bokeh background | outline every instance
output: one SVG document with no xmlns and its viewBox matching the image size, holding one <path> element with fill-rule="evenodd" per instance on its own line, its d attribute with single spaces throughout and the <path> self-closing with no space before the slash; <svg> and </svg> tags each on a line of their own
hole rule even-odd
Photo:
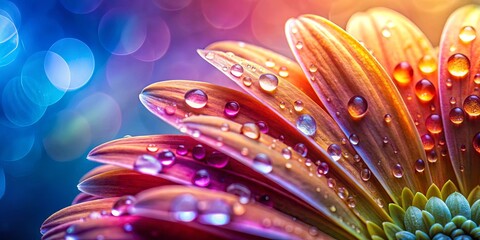
<svg viewBox="0 0 480 240">
<path fill-rule="evenodd" d="M 328 18 L 343 27 L 353 13 L 377 6 L 390 7 L 402 13 L 416 23 L 436 45 L 445 20 L 452 11 L 469 1 L 410 0 L 406 1 L 307 0 L 76 0 L 0 0 L 0 235 L 0 239 L 40 239 L 39 226 L 50 214 L 70 204 L 77 193 L 76 185 L 80 176 L 96 165 L 84 159 L 88 151 L 98 144 L 124 136 L 176 132 L 143 109 L 137 97 L 143 87 L 153 82 L 170 79 L 190 79 L 211 82 L 236 87 L 197 56 L 196 50 L 218 40 L 239 40 L 264 46 L 290 56 L 283 31 L 286 19 L 305 13 L 314 13 Z"/>
</svg>

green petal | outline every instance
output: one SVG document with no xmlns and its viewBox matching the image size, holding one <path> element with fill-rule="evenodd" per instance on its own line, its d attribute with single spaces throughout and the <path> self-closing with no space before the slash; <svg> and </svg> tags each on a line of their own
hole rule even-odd
<svg viewBox="0 0 480 240">
<path fill-rule="evenodd" d="M 442 197 L 442 195 L 439 188 L 434 184 L 432 184 L 427 191 L 427 192 L 426 196 L 428 200 L 429 199 L 432 197 L 436 197 L 441 199 Z"/>
<path fill-rule="evenodd" d="M 475 221 L 479 226 L 480 224 L 480 200 L 478 200 L 472 205 L 471 210 L 471 220 Z"/>
<path fill-rule="evenodd" d="M 470 206 L 466 198 L 461 194 L 457 192 L 455 192 L 448 197 L 445 202 L 447 206 L 450 210 L 452 216 L 462 215 L 469 219 L 471 218 L 471 213 Z"/>
<path fill-rule="evenodd" d="M 442 233 L 444 228 L 443 227 L 441 224 L 437 223 L 433 224 L 430 228 L 429 233 L 430 236 L 435 236 L 440 233 Z"/>
<path fill-rule="evenodd" d="M 467 199 L 468 199 L 469 202 L 472 206 L 474 202 L 478 199 L 480 199 L 480 186 L 476 186 L 470 193 Z"/>
<path fill-rule="evenodd" d="M 412 191 L 408 188 L 404 188 L 402 191 L 401 197 L 402 205 L 403 209 L 406 209 L 412 205 L 413 200 L 414 196 Z"/>
<path fill-rule="evenodd" d="M 383 225 L 383 229 L 386 235 L 389 240 L 395 240 L 396 238 L 395 234 L 400 231 L 404 230 L 395 224 L 390 222 L 384 222 Z"/>
<path fill-rule="evenodd" d="M 396 204 L 389 204 L 389 210 L 390 216 L 395 224 L 401 228 L 405 228 L 404 226 L 404 222 L 405 210 Z"/>
<path fill-rule="evenodd" d="M 461 227 L 465 232 L 466 233 L 470 233 L 476 226 L 477 228 L 477 224 L 475 223 L 471 220 L 468 220 L 464 222 Z"/>
<path fill-rule="evenodd" d="M 454 183 L 453 182 L 449 180 L 443 186 L 441 192 L 442 196 L 442 200 L 444 200 L 445 201 L 447 197 L 451 194 L 455 192 L 458 192 L 458 190 Z"/>
<path fill-rule="evenodd" d="M 432 197 L 432 198 L 428 200 L 427 204 L 425 205 L 425 209 L 429 212 L 435 217 L 435 221 L 443 225 L 444 225 L 450 221 L 452 217 L 450 212 L 446 204 L 440 199 L 436 197 Z"/>
<path fill-rule="evenodd" d="M 396 238 L 399 240 L 415 240 L 416 238 L 417 237 L 413 234 L 409 232 L 405 231 L 401 231 L 401 232 L 396 233 Z"/>
<path fill-rule="evenodd" d="M 430 229 L 432 225 L 436 224 L 435 223 L 435 219 L 433 215 L 426 211 L 422 211 L 422 213 L 423 219 L 427 229 Z"/>
<path fill-rule="evenodd" d="M 424 209 L 426 204 L 428 200 L 421 192 L 417 192 L 414 197 L 413 200 L 412 205 L 420 209 Z"/>
<path fill-rule="evenodd" d="M 406 230 L 407 230 L 411 233 L 413 233 L 417 230 L 426 231 L 427 230 L 422 217 L 422 211 L 418 208 L 414 206 L 410 206 L 405 213 L 405 217 L 404 222 Z M 398 234 L 397 237 L 398 239 Z"/>
<path fill-rule="evenodd" d="M 424 232 L 417 230 L 415 233 L 416 239 L 419 240 L 430 240 L 430 237 Z"/>
<path fill-rule="evenodd" d="M 367 224 L 366 222 L 368 233 L 372 236 L 374 236 L 375 235 L 382 238 L 386 238 L 386 236 L 382 228 L 380 227 L 376 224 L 372 222 L 368 221 L 367 220 Z"/>
</svg>

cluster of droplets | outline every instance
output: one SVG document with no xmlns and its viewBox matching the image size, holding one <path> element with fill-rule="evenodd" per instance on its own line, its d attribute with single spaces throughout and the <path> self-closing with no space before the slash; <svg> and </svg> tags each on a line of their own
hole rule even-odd
<svg viewBox="0 0 480 240">
<path fill-rule="evenodd" d="M 154 175 L 160 173 L 164 167 L 170 166 L 175 163 L 176 158 L 175 154 L 169 150 L 165 150 L 158 152 L 158 147 L 154 144 L 150 144 L 146 147 L 149 154 L 145 154 L 138 156 L 133 165 L 133 169 L 139 172 L 150 175 Z M 157 154 L 154 156 L 150 154 Z"/>
</svg>

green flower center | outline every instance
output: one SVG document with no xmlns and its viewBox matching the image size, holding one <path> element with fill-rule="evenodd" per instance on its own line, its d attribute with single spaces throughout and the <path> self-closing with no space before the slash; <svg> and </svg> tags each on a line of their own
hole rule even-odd
<svg viewBox="0 0 480 240">
<path fill-rule="evenodd" d="M 418 192 L 414 195 L 410 189 L 406 188 L 403 190 L 401 198 L 402 202 L 402 206 L 395 204 L 389 204 L 389 212 L 392 222 L 383 222 L 381 227 L 376 224 L 371 222 L 367 222 L 367 227 L 372 239 L 430 239 L 434 240 L 453 239 L 480 239 L 480 186 L 478 186 L 469 193 L 467 198 L 459 192 L 453 182 L 449 181 L 444 184 L 441 191 L 434 183 L 428 190 L 426 196 L 422 193 Z"/>
</svg>

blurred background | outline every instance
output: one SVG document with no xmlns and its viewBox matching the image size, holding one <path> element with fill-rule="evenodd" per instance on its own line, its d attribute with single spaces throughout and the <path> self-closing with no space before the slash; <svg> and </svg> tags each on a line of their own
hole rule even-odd
<svg viewBox="0 0 480 240">
<path fill-rule="evenodd" d="M 377 6 L 390 7 L 412 19 L 427 35 L 437 45 L 446 18 L 453 10 L 469 1 L 408 0 L 404 1 L 306 0 L 101 0 L 0 0 L 0 235 L 0 239 L 40 239 L 39 227 L 45 218 L 61 208 L 68 206 L 78 192 L 76 186 L 80 177 L 96 165 L 84 159 L 86 154 L 96 145 L 127 135 L 139 135 L 177 132 L 147 112 L 140 104 L 138 96 L 142 88 L 153 82 L 170 79 L 188 79 L 206 81 L 234 87 L 228 80 L 197 56 L 196 50 L 218 40 L 237 40 L 257 44 L 290 56 L 283 31 L 286 19 L 305 13 L 312 13 L 326 17 L 343 27 L 353 13 Z"/>
</svg>

